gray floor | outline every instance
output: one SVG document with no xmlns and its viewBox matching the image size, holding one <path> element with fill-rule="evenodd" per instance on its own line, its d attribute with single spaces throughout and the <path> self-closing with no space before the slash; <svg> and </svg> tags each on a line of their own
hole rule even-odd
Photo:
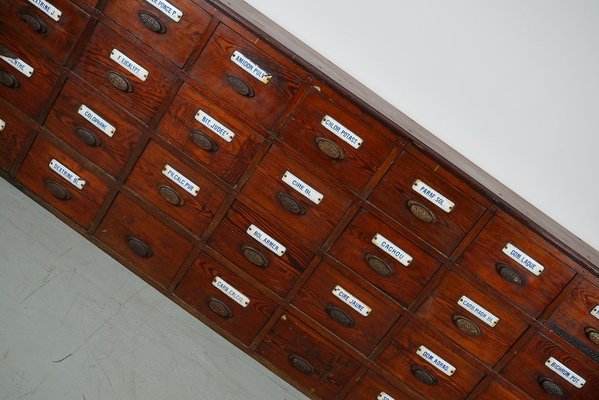
<svg viewBox="0 0 599 400">
<path fill-rule="evenodd" d="M 42 208 L 0 178 L 0 400 L 34 399 L 45 400 L 126 400 L 130 399 L 257 400 L 305 399 L 305 397 L 226 341 L 71 230 Z"/>
</svg>

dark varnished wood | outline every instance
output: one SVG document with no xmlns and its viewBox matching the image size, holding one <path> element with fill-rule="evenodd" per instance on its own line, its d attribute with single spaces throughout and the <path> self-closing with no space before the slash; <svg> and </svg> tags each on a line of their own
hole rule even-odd
<svg viewBox="0 0 599 400">
<path fill-rule="evenodd" d="M 34 134 L 34 123 L 19 111 L 3 99 L 0 99 L 0 118 L 5 124 L 4 129 L 0 131 L 0 168 L 7 172 L 10 172 L 24 147 L 31 141 Z"/>
<path fill-rule="evenodd" d="M 531 398 L 522 392 L 516 387 L 512 385 L 508 382 L 500 378 L 497 378 L 490 383 L 482 392 L 473 398 L 479 400 L 531 400 Z"/>
<path fill-rule="evenodd" d="M 404 399 L 408 400 L 413 398 L 391 384 L 371 371 L 367 371 L 359 380 L 358 382 L 344 398 L 346 400 L 354 400 L 358 399 L 373 400 L 377 400 L 382 393 L 384 393 L 396 400 Z"/>
</svg>

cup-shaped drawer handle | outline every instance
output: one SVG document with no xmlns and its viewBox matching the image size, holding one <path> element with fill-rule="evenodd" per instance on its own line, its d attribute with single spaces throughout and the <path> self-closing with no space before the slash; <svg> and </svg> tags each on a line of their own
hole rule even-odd
<svg viewBox="0 0 599 400">
<path fill-rule="evenodd" d="M 225 75 L 225 79 L 231 88 L 237 93 L 242 96 L 247 97 L 254 97 L 255 93 L 253 89 L 249 84 L 239 77 L 235 75 L 227 73 Z"/>
<path fill-rule="evenodd" d="M 566 393 L 562 386 L 546 376 L 542 376 L 538 378 L 538 382 L 542 389 L 547 393 L 554 396 L 559 397 L 563 397 Z"/>
<path fill-rule="evenodd" d="M 296 199 L 292 196 L 284 192 L 278 192 L 276 196 L 279 203 L 284 209 L 292 214 L 300 216 L 306 214 L 306 210 L 302 203 Z"/>
<path fill-rule="evenodd" d="M 393 275 L 395 273 L 395 269 L 385 261 L 378 257 L 372 254 L 366 253 L 365 258 L 370 268 L 379 274 L 386 277 Z"/>
<path fill-rule="evenodd" d="M 203 150 L 207 152 L 213 153 L 217 152 L 219 148 L 217 143 L 213 139 L 201 132 L 196 130 L 192 130 L 192 132 L 190 136 L 190 140 L 196 145 Z"/>
<path fill-rule="evenodd" d="M 433 224 L 437 222 L 437 218 L 435 214 L 427 207 L 420 203 L 412 200 L 408 200 L 406 204 L 408 208 L 412 215 L 423 222 Z"/>
<path fill-rule="evenodd" d="M 588 339 L 593 343 L 597 345 L 599 345 L 599 330 L 589 326 L 588 326 L 584 328 L 585 333 Z"/>
<path fill-rule="evenodd" d="M 138 17 L 143 25 L 149 30 L 156 33 L 161 34 L 166 33 L 166 25 L 155 15 L 147 11 L 141 10 L 138 13 Z"/>
<path fill-rule="evenodd" d="M 0 83 L 5 86 L 9 88 L 17 88 L 21 85 L 20 84 L 17 78 L 12 74 L 2 68 L 0 68 Z"/>
<path fill-rule="evenodd" d="M 268 267 L 269 263 L 268 259 L 263 254 L 263 253 L 253 247 L 244 244 L 241 248 L 243 256 L 250 262 L 255 265 L 259 267 L 264 268 Z"/>
<path fill-rule="evenodd" d="M 70 192 L 64 186 L 57 182 L 51 179 L 46 179 L 44 183 L 46 189 L 51 195 L 60 200 L 67 201 L 71 199 Z"/>
<path fill-rule="evenodd" d="M 467 335 L 475 337 L 481 335 L 481 331 L 477 324 L 468 318 L 462 315 L 458 314 L 454 314 L 452 319 L 457 328 L 461 331 Z"/>
<path fill-rule="evenodd" d="M 509 265 L 502 263 L 497 263 L 496 266 L 497 273 L 505 280 L 509 282 L 518 286 L 525 286 L 525 281 L 522 275 Z"/>
<path fill-rule="evenodd" d="M 24 21 L 29 27 L 33 31 L 40 34 L 44 34 L 48 32 L 48 28 L 47 24 L 36 16 L 29 13 L 25 11 L 21 11 L 19 14 L 20 19 Z"/>
<path fill-rule="evenodd" d="M 438 382 L 436 376 L 431 373 L 424 368 L 419 365 L 415 364 L 411 366 L 411 373 L 421 382 L 428 385 L 436 385 Z"/>
<path fill-rule="evenodd" d="M 341 309 L 335 306 L 331 305 L 326 305 L 325 309 L 330 318 L 341 325 L 350 328 L 355 325 L 355 321 L 351 316 Z"/>
<path fill-rule="evenodd" d="M 229 306 L 225 303 L 215 297 L 209 296 L 207 299 L 207 304 L 210 310 L 216 314 L 224 319 L 229 319 L 233 317 L 233 312 Z"/>
<path fill-rule="evenodd" d="M 184 204 L 183 198 L 178 194 L 176 190 L 167 185 L 161 184 L 157 186 L 159 193 L 162 198 L 169 203 L 175 206 L 180 206 Z"/>
<path fill-rule="evenodd" d="M 108 71 L 108 79 L 111 85 L 123 92 L 128 93 L 133 92 L 133 86 L 129 80 L 125 77 L 119 73 L 115 71 Z"/>
<path fill-rule="evenodd" d="M 292 354 L 289 356 L 289 360 L 292 366 L 297 370 L 307 375 L 311 375 L 315 372 L 315 368 L 312 365 L 312 364 L 302 357 L 296 354 Z"/>
<path fill-rule="evenodd" d="M 19 57 L 11 50 L 5 46 L 0 44 L 0 55 L 6 57 L 14 59 L 15 59 Z"/>
<path fill-rule="evenodd" d="M 135 236 L 130 235 L 126 237 L 126 239 L 128 248 L 135 254 L 139 256 L 144 258 L 148 258 L 152 256 L 153 252 L 150 246 Z"/>
<path fill-rule="evenodd" d="M 85 144 L 91 147 L 99 147 L 102 143 L 102 142 L 99 136 L 87 129 L 82 127 L 78 127 L 75 129 L 75 133 L 79 140 Z"/>
<path fill-rule="evenodd" d="M 327 156 L 332 159 L 339 160 L 344 160 L 345 156 L 344 150 L 338 145 L 330 139 L 323 137 L 317 137 L 315 140 L 318 148 L 321 152 Z"/>
</svg>

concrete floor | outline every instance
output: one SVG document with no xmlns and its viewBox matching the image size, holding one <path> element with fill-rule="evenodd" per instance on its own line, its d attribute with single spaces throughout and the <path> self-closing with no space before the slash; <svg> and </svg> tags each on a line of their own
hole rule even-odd
<svg viewBox="0 0 599 400">
<path fill-rule="evenodd" d="M 167 399 L 186 400 L 278 400 L 305 399 L 305 397 L 174 304 L 0 178 L 0 400 L 34 399 L 45 400 L 163 400 Z"/>
</svg>

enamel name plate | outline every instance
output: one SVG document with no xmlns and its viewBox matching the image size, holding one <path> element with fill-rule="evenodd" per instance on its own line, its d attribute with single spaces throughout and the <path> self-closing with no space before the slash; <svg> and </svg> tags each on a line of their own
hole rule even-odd
<svg viewBox="0 0 599 400">
<path fill-rule="evenodd" d="M 234 133 L 219 122 L 214 119 L 209 115 L 202 110 L 198 110 L 195 116 L 196 120 L 205 126 L 227 142 L 231 142 L 235 136 L 235 133 Z"/>
<path fill-rule="evenodd" d="M 6 125 L 5 121 L 1 119 L 0 120 L 0 132 L 3 131 Z"/>
<path fill-rule="evenodd" d="M 192 182 L 169 165 L 167 163 L 163 168 L 162 173 L 168 178 L 194 197 L 198 195 L 200 190 L 200 187 Z"/>
<path fill-rule="evenodd" d="M 20 58 L 11 58 L 4 56 L 0 56 L 0 58 L 24 75 L 27 77 L 31 77 L 32 76 L 34 72 L 34 68 L 32 67 Z"/>
<path fill-rule="evenodd" d="M 163 13 L 175 22 L 179 22 L 183 16 L 183 12 L 176 8 L 172 4 L 165 0 L 146 0 L 146 2 L 150 4 Z"/>
<path fill-rule="evenodd" d="M 458 301 L 458 305 L 459 305 L 463 308 L 482 321 L 491 327 L 495 327 L 499 321 L 497 317 L 470 299 L 466 296 L 462 296 Z"/>
<path fill-rule="evenodd" d="M 501 251 L 536 276 L 538 276 L 544 271 L 544 266 L 539 263 L 530 257 L 525 253 L 510 243 L 507 243 Z"/>
<path fill-rule="evenodd" d="M 582 388 L 586 382 L 586 380 L 577 374 L 560 362 L 551 356 L 545 363 L 547 367 L 556 373 L 561 377 L 577 388 Z"/>
<path fill-rule="evenodd" d="M 142 81 L 146 81 L 149 75 L 149 72 L 124 54 L 116 48 L 111 51 L 110 58 L 122 67 L 131 73 L 135 76 Z"/>
<path fill-rule="evenodd" d="M 27 0 L 32 4 L 42 11 L 55 21 L 59 21 L 61 17 L 62 12 L 54 6 L 48 2 L 43 0 Z"/>
<path fill-rule="evenodd" d="M 251 224 L 245 232 L 279 257 L 283 256 L 287 248 L 281 244 L 256 226 Z"/>
<path fill-rule="evenodd" d="M 282 181 L 299 193 L 314 203 L 318 204 L 322 201 L 324 196 L 319 192 L 314 189 L 303 181 L 294 175 L 290 171 L 286 171 L 282 178 Z"/>
<path fill-rule="evenodd" d="M 336 285 L 332 292 L 334 296 L 338 298 L 348 305 L 362 316 L 367 317 L 371 313 L 372 309 L 352 295 L 344 289 L 338 285 Z"/>
<path fill-rule="evenodd" d="M 599 305 L 597 305 L 591 310 L 590 314 L 596 318 L 599 319 Z"/>
<path fill-rule="evenodd" d="M 111 137 L 115 134 L 116 128 L 110 124 L 96 113 L 88 107 L 86 105 L 82 104 L 77 112 L 93 125 L 108 136 Z"/>
<path fill-rule="evenodd" d="M 385 392 L 382 392 L 377 396 L 377 400 L 396 400 Z"/>
<path fill-rule="evenodd" d="M 244 295 L 221 278 L 217 276 L 213 279 L 212 284 L 214 286 L 233 300 L 239 304 L 243 307 L 247 307 L 250 303 L 250 299 Z"/>
<path fill-rule="evenodd" d="M 325 115 L 321 121 L 321 125 L 354 148 L 357 149 L 362 145 L 363 141 L 360 137 L 335 120 L 335 119 L 328 115 Z"/>
<path fill-rule="evenodd" d="M 52 159 L 49 164 L 49 167 L 56 173 L 80 190 L 82 190 L 87 181 L 82 179 L 77 175 L 65 166 L 58 161 L 54 159 Z"/>
<path fill-rule="evenodd" d="M 407 266 L 412 262 L 413 258 L 408 254 L 397 246 L 381 235 L 382 234 L 377 233 L 372 239 L 372 243 L 374 244 L 402 264 L 402 265 Z"/>
<path fill-rule="evenodd" d="M 425 346 L 421 345 L 416 352 L 419 356 L 439 370 L 446 375 L 450 376 L 454 374 L 456 370 L 456 368 L 447 362 L 427 348 Z"/>
<path fill-rule="evenodd" d="M 242 54 L 238 51 L 234 51 L 231 57 L 231 60 L 245 71 L 256 79 L 260 81 L 265 84 L 268 84 L 273 76 L 262 69 L 256 64 Z"/>
<path fill-rule="evenodd" d="M 428 200 L 435 205 L 447 213 L 451 212 L 455 204 L 444 196 L 442 195 L 434 189 L 418 179 L 413 183 L 412 189 Z"/>
</svg>

